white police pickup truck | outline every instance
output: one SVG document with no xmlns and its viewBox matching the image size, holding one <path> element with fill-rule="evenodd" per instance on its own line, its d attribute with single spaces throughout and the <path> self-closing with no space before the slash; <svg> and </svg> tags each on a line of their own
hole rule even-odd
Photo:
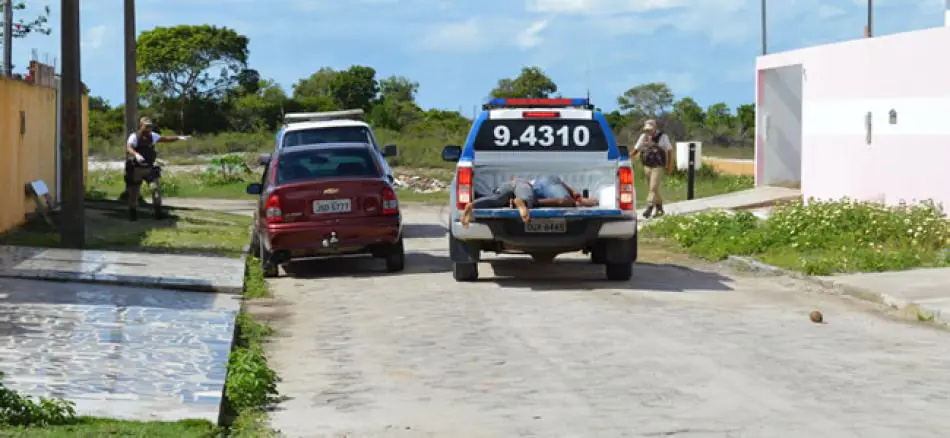
<svg viewBox="0 0 950 438">
<path fill-rule="evenodd" d="M 457 163 L 455 175 L 451 184 L 449 244 L 455 281 L 475 281 L 478 277 L 478 264 L 482 252 L 530 254 L 538 262 L 552 261 L 558 254 L 580 251 L 590 255 L 592 263 L 604 264 L 607 280 L 626 281 L 632 277 L 632 266 L 637 257 L 637 221 L 632 167 L 626 148 L 617 145 L 604 115 L 593 107 L 587 99 L 498 99 L 487 103 L 476 119 L 463 146 L 446 146 L 442 152 L 443 160 Z M 501 185 L 514 179 L 528 181 L 551 175 L 558 177 L 575 191 L 599 202 L 594 207 L 543 207 L 530 210 L 530 221 L 521 221 L 518 210 L 511 208 L 473 209 L 473 222 L 466 227 L 461 220 L 462 212 L 476 197 L 489 195 Z"/>
<path fill-rule="evenodd" d="M 384 174 L 393 182 L 394 174 L 385 158 L 396 156 L 398 146 L 391 144 L 380 146 L 369 124 L 364 121 L 366 115 L 362 109 L 351 109 L 349 110 L 302 113 L 288 113 L 284 115 L 283 125 L 276 134 L 276 150 L 308 145 L 338 143 L 365 143 L 372 144 L 380 155 L 380 162 L 383 167 Z M 260 165 L 270 161 L 271 153 L 264 153 L 259 158 Z"/>
</svg>

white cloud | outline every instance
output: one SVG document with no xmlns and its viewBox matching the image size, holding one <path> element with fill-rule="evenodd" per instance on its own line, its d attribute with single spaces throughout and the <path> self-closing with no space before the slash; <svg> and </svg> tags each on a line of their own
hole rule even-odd
<svg viewBox="0 0 950 438">
<path fill-rule="evenodd" d="M 515 38 L 515 44 L 519 47 L 524 50 L 539 46 L 543 41 L 540 35 L 543 30 L 547 28 L 549 24 L 549 20 L 541 20 L 532 24 L 528 27 L 517 34 Z"/>
<path fill-rule="evenodd" d="M 107 27 L 104 25 L 98 25 L 89 29 L 81 42 L 81 47 L 95 50 L 103 45 L 107 31 Z"/>
<path fill-rule="evenodd" d="M 420 49 L 432 51 L 474 51 L 480 49 L 485 46 L 485 36 L 490 34 L 487 29 L 483 30 L 480 22 L 475 18 L 460 22 L 439 24 L 429 31 L 420 42 L 419 47 Z"/>
</svg>

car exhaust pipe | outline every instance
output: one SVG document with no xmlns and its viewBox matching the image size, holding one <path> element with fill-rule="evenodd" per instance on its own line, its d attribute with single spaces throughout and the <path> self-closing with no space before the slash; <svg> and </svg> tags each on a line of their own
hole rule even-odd
<svg viewBox="0 0 950 438">
<path fill-rule="evenodd" d="M 328 248 L 335 249 L 339 246 L 339 239 L 337 238 L 337 234 L 334 230 L 329 236 L 323 239 L 322 244 L 324 248 Z"/>
</svg>

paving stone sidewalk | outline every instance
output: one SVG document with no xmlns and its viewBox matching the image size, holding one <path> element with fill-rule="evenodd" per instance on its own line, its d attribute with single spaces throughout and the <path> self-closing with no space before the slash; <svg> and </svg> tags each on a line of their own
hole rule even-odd
<svg viewBox="0 0 950 438">
<path fill-rule="evenodd" d="M 4 385 L 32 396 L 61 397 L 75 402 L 79 415 L 138 420 L 161 420 L 204 419 L 217 423 L 240 298 L 236 295 L 135 288 L 111 285 L 12 279 L 0 279 L 0 371 L 5 372 Z"/>
<path fill-rule="evenodd" d="M 235 258 L 137 253 L 129 252 L 56 249 L 50 249 L 0 245 L 0 277 L 66 281 L 92 282 L 144 287 L 165 288 L 180 290 L 241 294 L 243 287 L 244 260 Z"/>
</svg>

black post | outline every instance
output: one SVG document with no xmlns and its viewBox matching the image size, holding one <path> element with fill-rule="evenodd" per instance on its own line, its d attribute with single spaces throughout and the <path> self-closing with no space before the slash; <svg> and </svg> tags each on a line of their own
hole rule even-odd
<svg viewBox="0 0 950 438">
<path fill-rule="evenodd" d="M 688 179 L 687 194 L 687 200 L 692 200 L 695 196 L 695 178 L 696 146 L 695 142 L 690 142 L 688 146 L 688 162 L 687 175 Z"/>
<path fill-rule="evenodd" d="M 84 172 L 86 164 L 83 158 L 82 117 L 82 90 L 80 66 L 80 15 L 79 0 L 61 0 L 61 39 L 62 61 L 61 84 L 62 101 L 61 116 L 62 129 L 61 150 L 63 179 L 62 188 L 62 202 L 61 243 L 64 247 L 79 249 L 85 246 L 84 187 Z"/>
</svg>

